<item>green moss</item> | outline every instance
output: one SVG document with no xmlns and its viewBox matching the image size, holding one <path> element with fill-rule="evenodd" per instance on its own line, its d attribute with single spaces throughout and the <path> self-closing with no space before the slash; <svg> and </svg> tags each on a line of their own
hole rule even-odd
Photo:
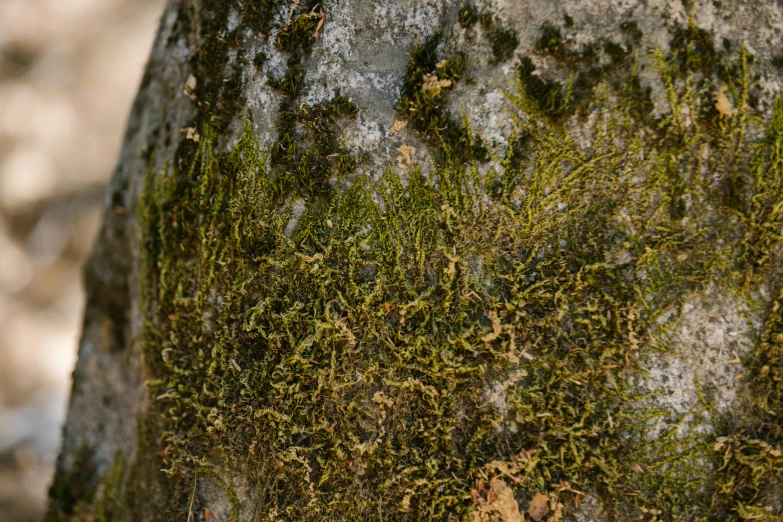
<svg viewBox="0 0 783 522">
<path fill-rule="evenodd" d="M 496 64 L 510 59 L 519 44 L 518 38 L 515 31 L 503 27 L 498 24 L 489 13 L 482 11 L 471 5 L 466 5 L 460 9 L 458 14 L 459 22 L 462 27 L 467 29 L 472 28 L 475 24 L 480 22 L 481 26 L 487 31 L 486 35 L 491 45 L 493 56 L 492 63 Z"/>
<path fill-rule="evenodd" d="M 541 34 L 535 43 L 535 47 L 538 51 L 555 56 L 561 56 L 565 54 L 566 48 L 562 34 L 559 28 L 551 24 L 545 23 L 542 27 Z"/>
<path fill-rule="evenodd" d="M 251 1 L 245 1 L 241 2 L 241 8 L 242 26 L 251 28 L 256 35 L 270 36 L 270 23 L 277 11 L 280 0 L 253 0 Z"/>
<path fill-rule="evenodd" d="M 714 284 L 744 296 L 779 265 L 783 180 L 783 103 L 778 102 L 763 142 L 749 142 L 748 67 L 743 54 L 735 87 L 737 113 L 713 126 L 684 125 L 682 108 L 700 109 L 701 100 L 690 91 L 691 72 L 657 54 L 670 112 L 654 122 L 638 99 L 644 92 L 631 62 L 623 81 L 608 84 L 616 104 L 596 99 L 589 146 L 581 148 L 561 123 L 569 108 L 569 88 L 535 75 L 531 59 L 521 59 L 519 88 L 506 94 L 516 119 L 508 151 L 490 168 L 478 168 L 478 142 L 467 123 L 457 123 L 445 109 L 446 99 L 465 72 L 467 56 L 442 56 L 437 37 L 413 48 L 397 110 L 431 147 L 434 169 L 425 175 L 415 166 L 403 178 L 390 169 L 370 179 L 346 176 L 356 162 L 338 141 L 336 119 L 355 116 L 357 108 L 341 93 L 316 106 L 297 103 L 306 86 L 301 59 L 307 48 L 291 31 L 289 72 L 274 85 L 282 94 L 276 142 L 264 151 L 248 125 L 234 148 L 217 147 L 218 129 L 206 125 L 189 162 L 149 171 L 139 206 L 142 273 L 143 350 L 149 373 L 150 411 L 159 416 L 159 454 L 168 473 L 165 513 L 184 519 L 195 472 L 220 476 L 220 470 L 246 475 L 262 520 L 450 520 L 476 510 L 491 478 L 508 480 L 522 506 L 537 490 L 550 494 L 571 511 L 586 490 L 601 497 L 607 515 L 623 521 L 659 511 L 671 520 L 739 520 L 763 509 L 764 487 L 779 479 L 781 393 L 780 303 L 772 307 L 752 366 L 757 406 L 748 419 L 713 419 L 719 438 L 671 429 L 654 441 L 646 437 L 649 422 L 664 415 L 636 387 L 646 359 L 668 350 L 666 325 L 657 325 L 661 313 L 692 292 Z M 237 519 L 242 507 L 230 482 L 223 482 Z M 709 397 L 705 394 L 697 419 L 711 420 Z M 564 55 L 579 55 L 562 41 Z"/>
<path fill-rule="evenodd" d="M 524 56 L 520 59 L 520 63 L 517 69 L 518 75 L 528 97 L 534 101 L 538 109 L 551 117 L 557 117 L 565 114 L 567 107 L 565 90 L 561 84 L 557 82 L 543 78 L 535 72 L 535 66 L 529 57 Z"/>
<path fill-rule="evenodd" d="M 315 5 L 310 12 L 293 17 L 292 20 L 282 26 L 277 33 L 277 46 L 279 50 L 295 54 L 306 53 L 311 50 L 316 38 L 315 31 L 319 21 L 319 16 L 315 11 Z"/>
<path fill-rule="evenodd" d="M 339 143 L 336 122 L 341 118 L 355 118 L 358 110 L 348 97 L 341 95 L 338 90 L 332 99 L 327 102 L 313 105 L 300 105 L 297 111 L 293 109 L 293 101 L 298 89 L 292 93 L 291 98 L 282 104 L 278 122 L 279 136 L 271 148 L 270 161 L 276 172 L 276 185 L 281 196 L 292 189 L 298 190 L 302 195 L 309 196 L 328 192 L 330 179 L 336 174 L 350 173 L 356 167 L 356 160 Z"/>
<path fill-rule="evenodd" d="M 606 53 L 615 64 L 624 62 L 628 56 L 628 48 L 614 42 L 606 41 L 604 44 L 604 50 Z"/>
<path fill-rule="evenodd" d="M 448 94 L 462 77 L 466 67 L 466 55 L 462 54 L 453 57 L 439 58 L 437 51 L 441 36 L 435 35 L 422 44 L 415 46 L 409 54 L 410 59 L 400 98 L 394 106 L 408 122 L 414 131 L 421 134 L 439 157 L 451 154 L 462 160 L 468 159 L 487 160 L 488 156 L 487 150 L 478 138 L 474 137 L 463 124 L 454 119 L 445 108 L 448 98 Z"/>
<path fill-rule="evenodd" d="M 466 29 L 471 28 L 478 22 L 485 29 L 492 28 L 493 22 L 491 14 L 480 10 L 472 5 L 466 5 L 459 10 L 458 17 L 460 25 Z"/>
<path fill-rule="evenodd" d="M 630 38 L 632 42 L 638 45 L 641 41 L 643 34 L 636 21 L 632 20 L 628 20 L 620 24 L 621 31 Z"/>
<path fill-rule="evenodd" d="M 122 505 L 120 519 L 142 520 L 152 522 L 166 522 L 180 519 L 185 505 L 189 506 L 194 484 L 190 482 L 189 487 L 184 487 L 185 477 L 181 477 L 179 484 L 173 484 L 167 481 L 167 476 L 160 471 L 165 467 L 162 458 L 166 451 L 165 447 L 161 447 L 159 437 L 166 427 L 154 405 L 149 414 L 139 415 L 136 427 L 136 455 L 144 456 L 140 458 L 130 459 L 127 465 L 127 475 L 124 479 Z"/>
<path fill-rule="evenodd" d="M 712 449 L 720 460 L 720 473 L 718 479 L 718 492 L 714 495 L 713 504 L 731 513 L 735 519 L 777 520 L 782 516 L 778 500 L 783 488 L 783 428 L 783 307 L 783 282 L 779 276 L 781 238 L 779 232 L 783 214 L 780 196 L 783 192 L 783 178 L 777 166 L 783 158 L 783 99 L 777 97 L 763 146 L 756 150 L 749 162 L 749 173 L 736 208 L 751 232 L 744 239 L 743 256 L 748 263 L 755 267 L 757 272 L 776 287 L 774 295 L 765 312 L 765 324 L 755 351 L 745 362 L 750 371 L 748 385 L 751 392 L 744 405 L 748 413 L 740 419 L 726 418 Z"/>
<path fill-rule="evenodd" d="M 319 5 L 302 4 L 293 8 L 290 21 L 283 25 L 277 35 L 277 47 L 290 54 L 287 71 L 281 79 L 269 78 L 269 84 L 284 96 L 279 107 L 277 124 L 278 136 L 270 151 L 270 161 L 275 171 L 274 192 L 281 198 L 294 190 L 307 197 L 326 195 L 330 190 L 330 182 L 335 176 L 349 173 L 356 168 L 356 160 L 345 148 L 339 145 L 337 121 L 341 118 L 355 118 L 358 110 L 349 97 L 342 95 L 338 90 L 330 101 L 311 105 L 298 102 L 298 98 L 306 92 L 305 75 L 301 60 L 311 51 L 315 38 L 315 31 L 321 18 L 316 11 Z"/>
<path fill-rule="evenodd" d="M 469 5 L 461 8 L 458 13 L 460 25 L 464 28 L 470 28 L 474 26 L 479 20 L 480 13 L 473 5 Z"/>
<path fill-rule="evenodd" d="M 648 340 L 657 312 L 687 292 L 725 276 L 725 266 L 743 262 L 730 243 L 715 249 L 716 239 L 743 238 L 724 231 L 737 225 L 725 220 L 711 180 L 699 181 L 701 140 L 716 144 L 716 163 L 735 153 L 736 127 L 675 142 L 654 141 L 622 105 L 602 114 L 589 155 L 545 120 L 517 121 L 519 137 L 499 169 L 482 174 L 447 155 L 428 178 L 413 168 L 406 186 L 390 171 L 375 188 L 361 178 L 327 199 L 310 199 L 291 229 L 292 207 L 275 192 L 276 173 L 248 129 L 233 152 L 215 153 L 213 130 L 205 129 L 194 164 L 185 176 L 151 172 L 141 207 L 145 268 L 151 276 L 144 294 L 148 323 L 143 346 L 155 379 L 148 384 L 165 423 L 166 464 L 177 482 L 178 470 L 211 465 L 203 456 L 219 453 L 229 465 L 246 470 L 264 492 L 269 515 L 288 520 L 369 519 L 381 512 L 385 520 L 441 520 L 468 512 L 470 487 L 528 454 L 520 492 L 558 491 L 560 481 L 619 500 L 604 507 L 611 513 L 639 514 L 638 509 L 667 509 L 675 518 L 703 517 L 708 495 L 700 492 L 713 472 L 701 464 L 711 446 L 697 438 L 682 441 L 672 435 L 647 447 L 643 427 L 653 413 L 634 397 L 630 379 L 639 374 L 642 351 L 662 349 Z M 432 70 L 436 46 L 430 43 L 411 53 L 411 87 Z M 702 203 L 673 217 L 669 206 L 685 191 Z M 341 115 L 345 105 L 338 96 L 320 110 Z M 780 163 L 764 155 L 764 166 L 779 178 Z M 527 109 L 524 90 L 508 97 L 519 108 Z M 579 495 L 560 490 L 560 500 L 571 506 Z M 673 178 L 669 157 L 677 158 L 678 174 Z M 625 172 L 646 172 L 640 183 Z M 459 68 L 445 68 L 443 77 L 458 75 Z M 678 121 L 659 122 L 679 133 Z M 781 218 L 758 211 L 769 224 Z M 643 478 L 634 469 L 640 462 L 648 472 Z M 733 517 L 730 507 L 712 513 Z"/>
<path fill-rule="evenodd" d="M 108 470 L 101 475 L 93 460 L 92 451 L 86 444 L 82 444 L 75 450 L 71 467 L 66 470 L 58 466 L 54 481 L 49 491 L 50 503 L 45 518 L 46 522 L 116 522 L 124 511 L 122 501 L 124 492 L 123 483 L 126 467 L 126 460 L 124 454 L 118 452 Z"/>
<path fill-rule="evenodd" d="M 261 68 L 266 62 L 268 58 L 266 53 L 264 52 L 260 52 L 256 53 L 253 59 L 253 63 L 257 68 Z"/>
<path fill-rule="evenodd" d="M 692 18 L 687 27 L 678 27 L 674 32 L 671 44 L 671 48 L 676 57 L 677 63 L 682 71 L 700 72 L 706 74 L 712 74 L 718 65 L 719 57 L 714 45 L 711 32 L 696 26 Z"/>
<path fill-rule="evenodd" d="M 637 77 L 631 56 L 632 45 L 628 44 L 624 46 L 604 39 L 602 46 L 611 63 L 601 65 L 600 46 L 596 43 L 588 43 L 578 48 L 564 38 L 559 27 L 549 23 L 545 23 L 535 44 L 536 51 L 555 60 L 557 65 L 569 76 L 568 85 L 564 85 L 560 82 L 540 76 L 529 57 L 523 57 L 518 68 L 519 77 L 530 98 L 536 101 L 541 110 L 553 118 L 558 118 L 578 112 L 585 114 L 591 109 L 591 102 L 595 97 L 594 90 L 603 83 L 610 82 L 614 90 L 621 91 L 625 88 L 619 84 L 630 77 L 636 86 L 637 94 L 650 90 L 641 86 Z M 649 93 L 643 98 L 650 103 Z"/>
<path fill-rule="evenodd" d="M 298 96 L 303 86 L 305 71 L 299 63 L 295 63 L 291 65 L 282 78 L 278 79 L 270 78 L 269 83 L 272 87 L 288 98 L 294 98 Z"/>
<path fill-rule="evenodd" d="M 489 32 L 488 37 L 491 43 L 494 63 L 497 63 L 509 60 L 518 46 L 519 42 L 515 32 L 510 30 L 497 27 L 493 27 Z"/>
<path fill-rule="evenodd" d="M 203 42 L 190 59 L 191 73 L 196 79 L 196 86 L 193 93 L 196 105 L 200 109 L 194 125 L 202 126 L 204 118 L 215 116 L 217 125 L 224 129 L 245 103 L 239 80 L 240 71 L 238 67 L 229 65 L 229 56 L 232 49 L 244 52 L 239 47 L 235 31 L 227 32 L 228 18 L 231 7 L 229 3 L 216 0 L 207 0 L 202 7 L 201 20 L 201 32 L 204 36 Z M 184 27 L 190 28 L 190 18 L 196 14 L 186 11 L 177 18 L 183 20 Z"/>
</svg>

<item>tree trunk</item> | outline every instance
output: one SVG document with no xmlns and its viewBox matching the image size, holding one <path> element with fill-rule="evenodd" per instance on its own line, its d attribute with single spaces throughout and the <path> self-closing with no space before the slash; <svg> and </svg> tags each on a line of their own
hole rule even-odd
<svg viewBox="0 0 783 522">
<path fill-rule="evenodd" d="M 70 405 L 47 520 L 451 520 L 515 522 L 525 520 L 783 520 L 783 336 L 781 266 L 783 223 L 783 103 L 778 98 L 782 19 L 779 2 L 571 1 L 558 3 L 500 0 L 453 1 L 171 0 L 164 13 L 107 197 L 103 228 L 85 273 L 88 301 Z"/>
</svg>

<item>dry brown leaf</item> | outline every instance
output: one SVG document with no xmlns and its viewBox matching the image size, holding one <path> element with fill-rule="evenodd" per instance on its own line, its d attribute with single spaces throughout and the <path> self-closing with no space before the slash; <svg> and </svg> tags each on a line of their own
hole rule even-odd
<svg viewBox="0 0 783 522">
<path fill-rule="evenodd" d="M 502 522 L 525 522 L 524 517 L 520 514 L 518 503 L 514 497 L 513 492 L 503 480 L 493 479 L 489 492 L 490 504 L 491 509 L 497 512 L 501 517 Z"/>
<path fill-rule="evenodd" d="M 319 20 L 316 27 L 314 34 L 314 38 L 317 38 L 319 32 L 323 25 L 325 20 L 325 16 L 323 10 L 321 9 L 319 13 Z"/>
<path fill-rule="evenodd" d="M 195 127 L 188 127 L 180 130 L 186 134 L 185 137 L 186 139 L 191 140 L 195 142 L 199 142 L 200 140 L 200 136 Z"/>
<path fill-rule="evenodd" d="M 424 75 L 422 84 L 421 89 L 423 91 L 432 91 L 437 96 L 442 88 L 447 88 L 452 86 L 452 81 L 447 79 L 439 79 L 436 73 L 435 72 L 428 74 Z"/>
<path fill-rule="evenodd" d="M 549 512 L 549 500 L 547 496 L 540 493 L 536 493 L 529 505 L 526 513 L 537 522 L 541 521 Z"/>
</svg>

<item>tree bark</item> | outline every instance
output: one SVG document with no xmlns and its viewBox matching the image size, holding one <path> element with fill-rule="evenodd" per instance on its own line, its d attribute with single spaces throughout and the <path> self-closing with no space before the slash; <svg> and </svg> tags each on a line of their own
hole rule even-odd
<svg viewBox="0 0 783 522">
<path fill-rule="evenodd" d="M 88 298 L 69 412 L 46 520 L 473 520 L 782 520 L 783 366 L 780 265 L 783 230 L 783 102 L 778 100 L 783 16 L 776 0 L 716 2 L 572 0 L 558 4 L 503 0 L 251 1 L 171 0 L 165 10 L 106 199 L 103 227 L 84 275 Z"/>
</svg>

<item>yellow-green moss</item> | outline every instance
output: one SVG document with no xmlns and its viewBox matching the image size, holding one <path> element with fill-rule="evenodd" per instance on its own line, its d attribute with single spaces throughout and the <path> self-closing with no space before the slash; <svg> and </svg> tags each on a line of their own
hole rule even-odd
<svg viewBox="0 0 783 522">
<path fill-rule="evenodd" d="M 509 152 L 485 174 L 456 144 L 475 144 L 470 126 L 451 123 L 454 133 L 443 137 L 441 122 L 452 122 L 437 95 L 422 89 L 427 73 L 455 82 L 464 71 L 463 59 L 438 56 L 436 42 L 414 48 L 399 108 L 433 145 L 435 169 L 426 175 L 414 166 L 403 180 L 389 168 L 375 184 L 359 176 L 340 190 L 300 192 L 295 185 L 280 185 L 275 153 L 262 150 L 249 125 L 236 146 L 226 153 L 216 147 L 214 129 L 206 125 L 192 162 L 184 169 L 150 170 L 139 208 L 143 268 L 144 357 L 151 375 L 147 385 L 164 426 L 159 448 L 174 492 L 190 489 L 195 471 L 244 473 L 257 488 L 262 520 L 446 520 L 470 515 L 475 484 L 505 474 L 519 479 L 513 486 L 521 506 L 541 490 L 572 509 L 584 491 L 599 495 L 610 518 L 622 519 L 659 511 L 672 520 L 738 520 L 761 506 L 762 487 L 779 478 L 780 433 L 773 430 L 763 444 L 739 431 L 720 439 L 691 432 L 684 440 L 671 430 L 653 442 L 644 435 L 648 420 L 659 414 L 633 386 L 648 355 L 667 350 L 665 334 L 655 323 L 660 311 L 686 294 L 712 283 L 746 294 L 779 263 L 783 163 L 783 103 L 777 102 L 765 141 L 749 143 L 747 63 L 739 58 L 743 75 L 730 95 L 737 109 L 733 116 L 713 115 L 712 125 L 683 121 L 682 107 L 707 117 L 703 101 L 690 90 L 690 71 L 658 54 L 672 113 L 652 123 L 638 116 L 632 81 L 606 96 L 592 126 L 590 147 L 580 147 L 521 84 L 507 96 L 517 112 Z M 780 323 L 773 308 L 756 361 L 767 361 L 756 369 L 761 410 L 744 419 L 726 419 L 718 428 L 743 424 L 757 429 L 780 422 Z M 170 509 L 187 511 L 172 495 Z"/>
</svg>

